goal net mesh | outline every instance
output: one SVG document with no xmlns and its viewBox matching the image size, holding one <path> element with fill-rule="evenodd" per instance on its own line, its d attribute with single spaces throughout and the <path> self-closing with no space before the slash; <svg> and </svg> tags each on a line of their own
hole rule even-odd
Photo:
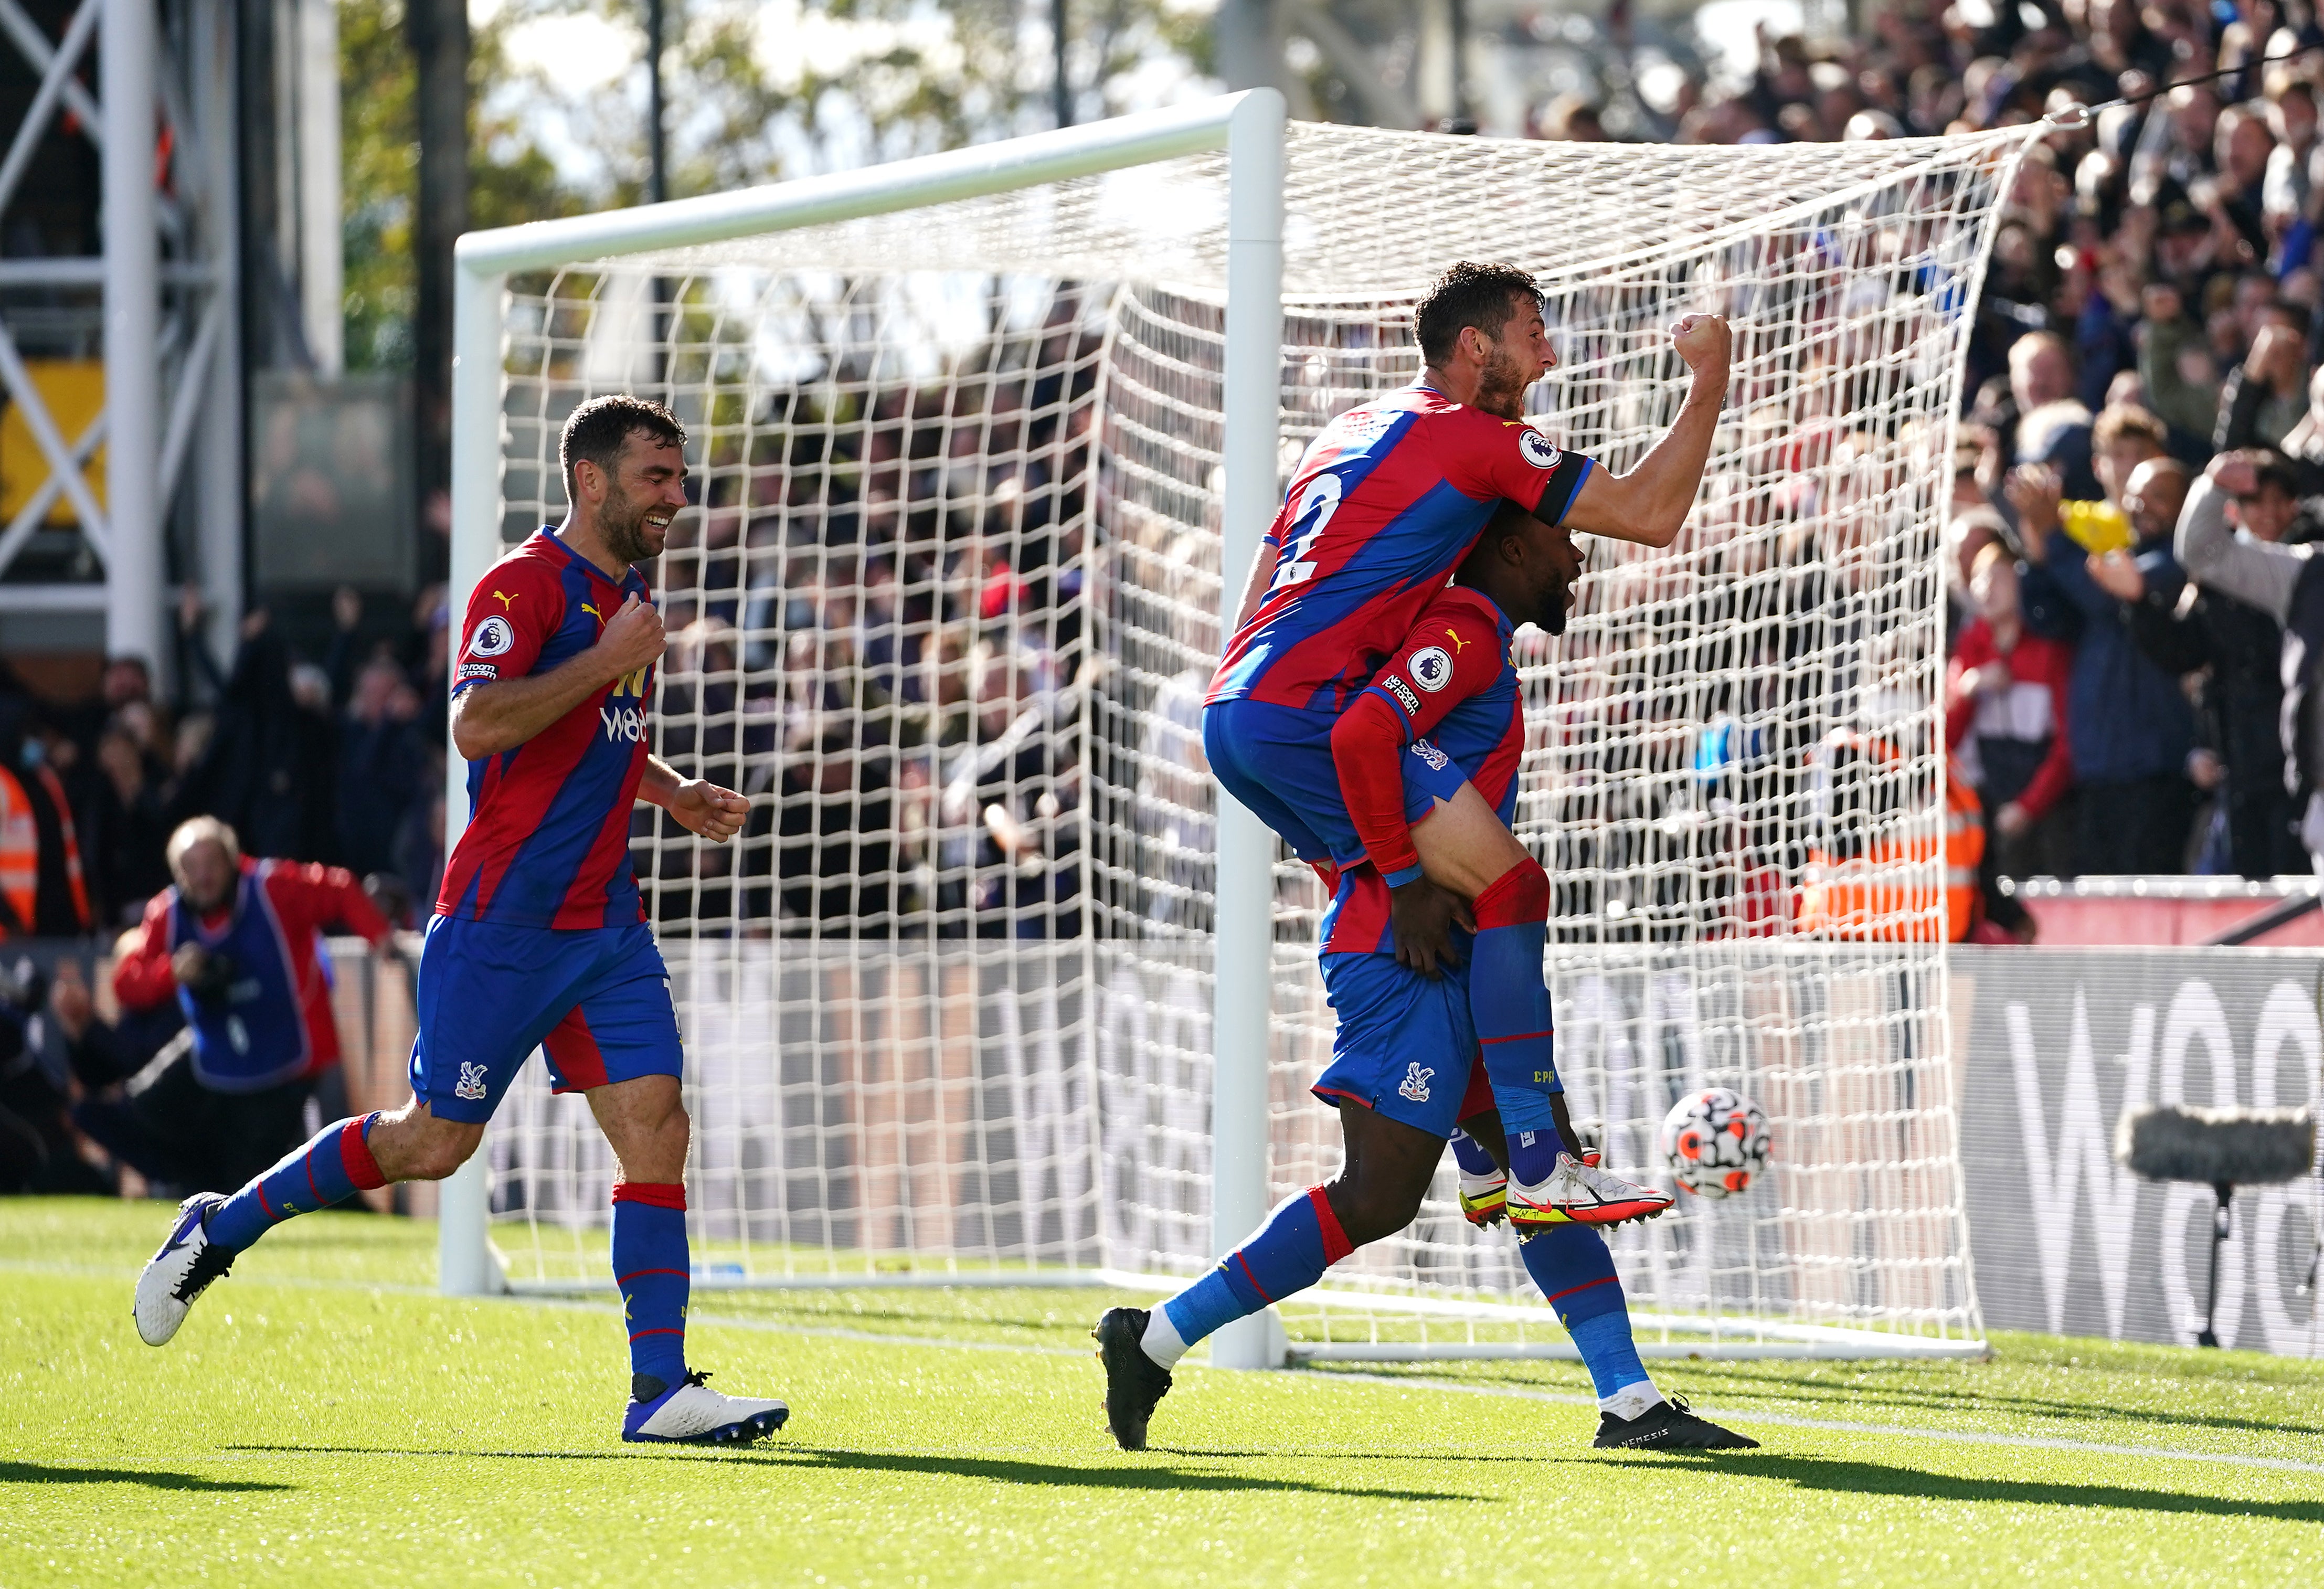
<svg viewBox="0 0 2324 1589">
<path fill-rule="evenodd" d="M 1199 702 L 1220 647 L 1220 468 L 1226 160 L 1206 155 L 880 217 L 512 279 L 506 305 L 504 538 L 562 517 L 557 432 L 576 402 L 616 389 L 663 397 L 687 423 L 696 497 L 655 572 L 670 635 L 651 723 L 659 755 L 752 797 L 743 835 L 712 846 L 641 808 L 632 849 L 687 1039 L 690 1219 L 703 1284 L 1077 1272 L 1185 1278 L 1210 1261 L 1211 957 L 1215 799 L 1200 747 Z M 1568 633 L 1519 635 L 1528 728 L 1517 827 L 1554 882 L 1550 962 L 1562 1076 L 1618 1173 L 1662 1182 L 1655 1128 L 1683 1093 L 1726 1084 L 1759 1101 L 1773 1122 L 1773 1169 L 1747 1193 L 1611 1234 L 1632 1306 L 1658 1328 L 1732 1341 L 1818 1339 L 1832 1326 L 1957 1340 L 1980 1332 L 1965 1238 L 1945 1008 L 1941 540 L 1962 359 L 1986 248 L 2024 136 L 1733 149 L 1521 143 L 1295 125 L 1288 142 L 1282 472 L 1333 415 L 1416 376 L 1411 305 L 1453 259 L 1512 260 L 1542 280 L 1559 362 L 1526 404 L 1554 441 L 1626 471 L 1674 418 L 1687 385 L 1665 328 L 1690 309 L 1733 316 L 1736 374 L 1697 509 L 1666 552 L 1597 540 Z M 1286 1318 L 1302 1343 L 1562 1341 L 1503 1231 L 1474 1232 L 1458 1215 L 1449 1158 L 1417 1222 L 1343 1262 Z M 580 1099 L 553 1097 L 535 1061 L 492 1126 L 494 1236 L 519 1283 L 602 1284 L 611 1162 Z M 1270 1178 L 1280 1196 L 1336 1172 L 1337 1119 L 1308 1093 L 1333 1030 L 1314 961 L 1321 885 L 1285 854 L 1277 864 Z M 1832 878 L 1862 910 L 1838 933 L 1803 903 Z"/>
</svg>

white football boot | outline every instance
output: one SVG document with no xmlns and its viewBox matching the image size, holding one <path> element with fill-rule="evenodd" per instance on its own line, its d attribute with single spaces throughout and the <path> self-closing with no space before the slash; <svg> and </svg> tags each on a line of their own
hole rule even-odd
<svg viewBox="0 0 2324 1589">
<path fill-rule="evenodd" d="M 1497 1167 L 1484 1175 L 1474 1175 L 1464 1168 L 1457 1168 L 1459 1203 L 1463 1215 L 1470 1223 L 1482 1229 L 1504 1219 L 1506 1206 L 1507 1178 Z"/>
<path fill-rule="evenodd" d="M 1520 1234 L 1557 1224 L 1613 1224 L 1634 1219 L 1654 1217 L 1672 1206 L 1672 1196 L 1628 1182 L 1561 1151 L 1553 1172 L 1539 1182 L 1528 1185 L 1511 1180 L 1507 1191 L 1507 1215 L 1512 1225 Z"/>
<path fill-rule="evenodd" d="M 622 1437 L 624 1441 L 656 1443 L 747 1444 L 781 1427 L 788 1418 L 788 1407 L 779 1400 L 731 1397 L 706 1388 L 706 1372 L 693 1372 L 673 1388 L 651 1375 L 633 1374 L 632 1397 L 625 1410 Z"/>
<path fill-rule="evenodd" d="M 204 1226 L 205 1215 L 226 1200 L 218 1194 L 205 1192 L 188 1196 L 180 1206 L 179 1216 L 164 1243 L 143 1269 L 136 1286 L 133 1312 L 140 1335 L 147 1344 L 159 1347 L 170 1341 L 178 1331 L 192 1304 L 213 1281 L 227 1273 L 235 1254 L 210 1245 Z"/>
</svg>

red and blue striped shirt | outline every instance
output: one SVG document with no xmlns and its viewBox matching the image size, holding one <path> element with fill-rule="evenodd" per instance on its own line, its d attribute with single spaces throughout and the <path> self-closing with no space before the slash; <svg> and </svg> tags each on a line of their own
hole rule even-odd
<svg viewBox="0 0 2324 1589">
<path fill-rule="evenodd" d="M 1247 698 L 1334 714 L 1368 682 L 1477 540 L 1499 502 L 1506 498 L 1554 525 L 1563 518 L 1593 465 L 1584 457 L 1562 451 L 1532 427 L 1450 401 L 1429 387 L 1416 384 L 1351 411 L 1332 421 L 1307 451 L 1268 539 L 1279 549 L 1274 577 L 1262 605 L 1226 649 L 1205 704 Z"/>
<path fill-rule="evenodd" d="M 1456 586 L 1437 594 L 1376 678 L 1351 701 L 1333 734 L 1334 759 L 1351 819 L 1366 845 L 1367 864 L 1344 869 L 1320 928 L 1323 952 L 1391 953 L 1388 879 L 1418 868 L 1409 835 L 1404 758 L 1423 757 L 1435 771 L 1455 763 L 1507 826 L 1512 824 L 1526 734 L 1519 678 L 1510 652 L 1514 624 L 1489 596 Z"/>
<path fill-rule="evenodd" d="M 447 861 L 436 914 L 530 927 L 582 929 L 626 926 L 645 919 L 629 850 L 631 814 L 647 761 L 648 716 L 657 668 L 650 664 L 614 680 L 522 744 L 468 763 L 469 821 Z M 616 584 L 545 527 L 491 568 L 471 593 L 451 692 L 553 670 L 591 646 L 629 594 L 650 600 L 650 587 L 633 568 Z"/>
</svg>

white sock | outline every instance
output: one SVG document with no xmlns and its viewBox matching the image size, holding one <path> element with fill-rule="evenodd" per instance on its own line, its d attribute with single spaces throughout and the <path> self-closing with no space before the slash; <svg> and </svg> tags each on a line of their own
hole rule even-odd
<svg viewBox="0 0 2324 1589">
<path fill-rule="evenodd" d="M 1166 1308 L 1157 1306 L 1150 1311 L 1148 1324 L 1141 1338 L 1141 1348 L 1151 1360 L 1166 1370 L 1173 1369 L 1176 1363 L 1190 1349 L 1188 1344 L 1181 1339 L 1169 1319 Z"/>
<path fill-rule="evenodd" d="M 1614 1394 L 1598 1399 L 1601 1411 L 1626 1421 L 1634 1420 L 1665 1400 L 1648 1379 L 1619 1388 Z"/>
</svg>

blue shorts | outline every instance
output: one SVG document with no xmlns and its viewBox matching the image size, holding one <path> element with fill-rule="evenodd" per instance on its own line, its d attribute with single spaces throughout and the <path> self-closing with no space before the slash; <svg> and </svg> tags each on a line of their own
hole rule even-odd
<svg viewBox="0 0 2324 1589">
<path fill-rule="evenodd" d="M 1337 1020 L 1332 1060 L 1311 1090 L 1327 1103 L 1359 1104 L 1442 1139 L 1449 1139 L 1458 1122 L 1493 1107 L 1471 1012 L 1465 975 L 1454 974 L 1433 980 L 1399 964 L 1392 955 L 1348 952 L 1321 956 L 1323 979 Z"/>
<path fill-rule="evenodd" d="M 556 1092 L 575 1092 L 651 1075 L 680 1076 L 682 1054 L 666 967 L 647 925 L 564 931 L 437 915 L 429 925 L 419 973 L 416 1002 L 419 1029 L 410 1060 L 410 1086 L 438 1118 L 475 1122 L 486 1122 L 531 1051 L 542 1049 Z"/>
<path fill-rule="evenodd" d="M 1331 736 L 1337 716 L 1242 698 L 1205 707 L 1203 716 L 1204 748 L 1214 773 L 1228 793 L 1259 815 L 1305 863 L 1352 866 L 1366 855 L 1349 815 L 1332 753 Z M 1442 799 L 1449 801 L 1468 777 L 1457 762 L 1424 739 L 1410 746 L 1404 759 L 1407 820 L 1416 820 Z"/>
</svg>

